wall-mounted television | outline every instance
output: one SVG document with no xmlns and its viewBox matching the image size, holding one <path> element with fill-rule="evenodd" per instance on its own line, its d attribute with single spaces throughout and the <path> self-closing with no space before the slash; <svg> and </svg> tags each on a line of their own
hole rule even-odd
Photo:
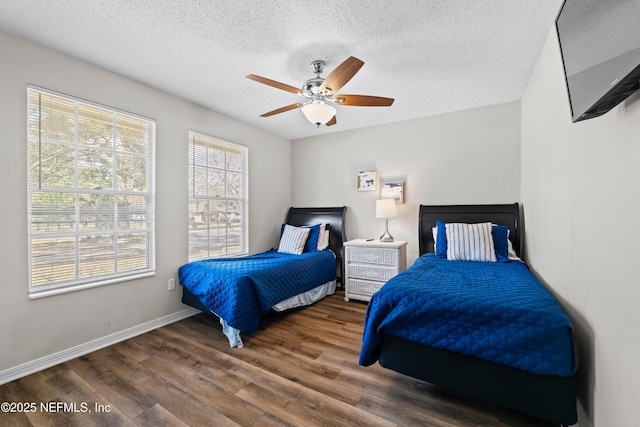
<svg viewBox="0 0 640 427">
<path fill-rule="evenodd" d="M 640 0 L 565 0 L 556 20 L 556 27 L 560 44 L 573 122 L 589 119 L 605 114 L 640 88 Z"/>
</svg>

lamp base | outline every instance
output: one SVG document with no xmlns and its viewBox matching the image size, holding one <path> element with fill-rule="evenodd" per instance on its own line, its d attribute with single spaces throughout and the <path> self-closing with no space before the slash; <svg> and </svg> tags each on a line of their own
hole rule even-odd
<svg viewBox="0 0 640 427">
<path fill-rule="evenodd" d="M 388 230 L 388 218 L 385 218 L 385 231 L 383 235 L 381 236 L 379 240 L 382 242 L 393 242 L 394 240 L 393 236 L 391 236 Z"/>
</svg>

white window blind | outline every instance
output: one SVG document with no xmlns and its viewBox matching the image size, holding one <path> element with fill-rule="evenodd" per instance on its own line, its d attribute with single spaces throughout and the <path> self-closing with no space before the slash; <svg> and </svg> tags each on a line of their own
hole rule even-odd
<svg viewBox="0 0 640 427">
<path fill-rule="evenodd" d="M 189 157 L 190 161 L 189 174 L 189 261 L 214 257 L 239 255 L 247 253 L 247 204 L 247 173 L 248 151 L 247 147 L 195 132 L 189 132 Z"/>
<path fill-rule="evenodd" d="M 28 102 L 28 184 L 29 292 L 31 297 L 38 297 L 147 276 L 155 273 L 154 238 L 155 227 L 154 204 L 154 167 L 155 121 L 111 108 L 32 86 L 27 87 Z"/>
</svg>

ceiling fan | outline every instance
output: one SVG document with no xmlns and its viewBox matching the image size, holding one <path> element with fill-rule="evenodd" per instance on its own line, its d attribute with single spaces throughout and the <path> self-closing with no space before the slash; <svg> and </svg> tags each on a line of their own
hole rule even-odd
<svg viewBox="0 0 640 427">
<path fill-rule="evenodd" d="M 336 109 L 330 104 L 335 104 L 347 106 L 390 106 L 395 102 L 393 98 L 362 95 L 344 94 L 336 94 L 360 69 L 364 65 L 363 61 L 351 56 L 334 69 L 326 78 L 320 77 L 324 70 L 325 62 L 317 59 L 311 63 L 311 70 L 317 76 L 304 82 L 301 89 L 263 77 L 252 74 L 247 75 L 246 78 L 289 92 L 296 94 L 304 98 L 304 101 L 291 104 L 263 114 L 260 117 L 267 117 L 299 108 L 310 122 L 319 126 L 323 124 L 330 126 L 336 124 Z"/>
</svg>

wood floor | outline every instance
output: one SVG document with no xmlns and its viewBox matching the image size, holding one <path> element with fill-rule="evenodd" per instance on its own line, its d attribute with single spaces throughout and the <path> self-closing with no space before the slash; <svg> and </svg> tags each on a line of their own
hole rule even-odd
<svg viewBox="0 0 640 427">
<path fill-rule="evenodd" d="M 545 423 L 518 413 L 452 394 L 429 384 L 385 369 L 377 365 L 365 367 L 357 365 L 366 304 L 353 301 L 345 304 L 342 293 L 338 293 L 304 309 L 270 315 L 268 327 L 251 336 L 243 336 L 245 348 L 231 350 L 216 318 L 201 314 L 4 385 L 0 387 L 0 402 L 36 403 L 35 412 L 19 413 L 0 413 L 0 426 L 218 426 L 222 425 L 265 426 L 550 426 Z"/>
</svg>

